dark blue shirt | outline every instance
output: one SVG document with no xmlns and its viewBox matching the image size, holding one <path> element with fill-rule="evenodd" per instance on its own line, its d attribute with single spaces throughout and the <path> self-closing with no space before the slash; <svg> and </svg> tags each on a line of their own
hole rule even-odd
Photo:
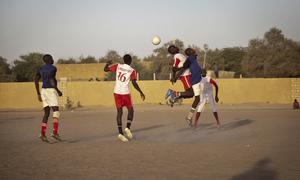
<svg viewBox="0 0 300 180">
<path fill-rule="evenodd" d="M 190 81 L 192 85 L 194 85 L 200 82 L 202 78 L 201 75 L 202 71 L 200 66 L 197 61 L 196 56 L 190 55 L 192 56 L 188 56 L 188 58 L 187 58 L 185 66 L 189 66 L 188 67 L 190 70 L 191 74 Z"/>
<path fill-rule="evenodd" d="M 56 71 L 57 71 L 56 67 L 51 64 L 46 64 L 42 66 L 38 71 L 38 72 L 41 76 L 43 83 L 42 88 L 55 88 L 51 85 L 50 81 L 52 78 L 55 84 L 56 86 L 57 84 L 57 82 L 55 77 L 56 75 Z"/>
</svg>

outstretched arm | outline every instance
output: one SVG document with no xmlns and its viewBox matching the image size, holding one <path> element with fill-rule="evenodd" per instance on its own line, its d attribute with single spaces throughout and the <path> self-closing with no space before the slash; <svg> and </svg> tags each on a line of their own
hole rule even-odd
<svg viewBox="0 0 300 180">
<path fill-rule="evenodd" d="M 139 92 L 141 97 L 144 102 L 145 99 L 145 95 L 144 94 L 137 83 L 136 80 L 132 80 L 132 83 L 135 89 Z"/>
<path fill-rule="evenodd" d="M 39 81 L 41 77 L 40 73 L 38 72 L 37 71 L 35 78 L 35 86 L 38 98 L 39 101 L 42 102 L 40 91 L 39 86 Z"/>
</svg>

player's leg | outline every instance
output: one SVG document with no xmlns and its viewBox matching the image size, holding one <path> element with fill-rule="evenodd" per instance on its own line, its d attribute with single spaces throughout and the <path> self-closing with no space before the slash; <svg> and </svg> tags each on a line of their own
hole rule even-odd
<svg viewBox="0 0 300 180">
<path fill-rule="evenodd" d="M 119 133 L 118 137 L 121 141 L 126 142 L 129 140 L 124 136 L 122 128 L 122 123 L 123 107 L 122 109 L 123 105 L 123 96 L 118 94 L 114 94 L 115 101 L 117 110 L 117 124 Z"/>
<path fill-rule="evenodd" d="M 39 136 L 42 141 L 48 142 L 46 135 L 47 124 L 50 113 L 50 108 L 51 107 L 47 106 L 45 107 L 44 108 L 44 114 L 43 119 L 41 125 L 41 131 L 40 136 Z"/>
<path fill-rule="evenodd" d="M 128 111 L 127 121 L 127 125 L 124 131 L 125 131 L 126 136 L 128 139 L 132 139 L 133 137 L 133 136 L 130 130 L 131 126 L 134 116 L 134 109 L 132 105 L 131 96 L 129 95 L 125 95 L 124 98 L 124 103 L 126 104 L 123 104 L 127 107 Z"/>
<path fill-rule="evenodd" d="M 213 99 L 213 98 L 212 94 L 208 96 L 208 99 L 212 109 L 214 117 L 215 117 L 218 129 L 220 127 L 220 123 L 218 115 L 216 108 L 216 105 Z"/>
<path fill-rule="evenodd" d="M 52 107 L 53 113 L 53 130 L 51 136 L 52 137 L 57 140 L 61 141 L 61 139 L 58 132 L 59 125 L 59 121 L 60 115 L 59 108 L 58 106 L 54 106 Z"/>
<path fill-rule="evenodd" d="M 195 117 L 194 127 L 197 128 L 199 119 L 201 115 L 201 114 L 204 110 L 206 101 L 206 99 L 203 95 L 202 93 L 200 96 L 200 102 L 198 107 L 197 110 Z"/>
<path fill-rule="evenodd" d="M 191 125 L 192 127 L 192 120 L 194 113 L 196 110 L 197 105 L 199 104 L 200 98 L 200 83 L 198 83 L 192 86 L 194 93 L 195 97 L 191 108 L 186 118 L 186 120 L 190 127 Z"/>
</svg>

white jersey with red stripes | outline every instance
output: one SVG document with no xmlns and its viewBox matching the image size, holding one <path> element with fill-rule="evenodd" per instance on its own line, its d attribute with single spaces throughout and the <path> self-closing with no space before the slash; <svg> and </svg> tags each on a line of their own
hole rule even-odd
<svg viewBox="0 0 300 180">
<path fill-rule="evenodd" d="M 130 94 L 129 86 L 129 82 L 132 80 L 136 80 L 137 74 L 136 76 L 136 71 L 130 66 L 126 64 L 116 64 L 109 66 L 109 68 L 110 72 L 116 72 L 116 81 L 114 89 L 114 93 L 123 95 L 126 94 Z"/>
<path fill-rule="evenodd" d="M 178 68 L 182 68 L 184 63 L 186 60 L 186 56 L 182 55 L 184 54 L 178 53 L 174 55 L 174 58 L 173 67 Z M 181 76 L 186 76 L 191 74 L 189 69 L 186 69 Z"/>
<path fill-rule="evenodd" d="M 200 83 L 201 88 L 202 92 L 202 94 L 212 94 L 212 84 L 216 83 L 215 82 L 212 78 L 205 76 L 207 77 L 203 77 Z"/>
</svg>

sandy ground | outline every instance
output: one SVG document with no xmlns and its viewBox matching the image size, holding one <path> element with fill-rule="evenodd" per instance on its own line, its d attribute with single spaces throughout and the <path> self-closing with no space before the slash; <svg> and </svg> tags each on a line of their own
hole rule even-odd
<svg viewBox="0 0 300 180">
<path fill-rule="evenodd" d="M 291 179 L 300 180 L 300 111 L 291 110 L 290 106 L 284 105 L 253 105 L 222 105 L 217 107 L 222 121 L 222 128 L 218 130 L 215 126 L 215 122 L 209 108 L 202 114 L 200 127 L 196 129 L 188 128 L 186 123 L 183 119 L 189 108 L 188 106 L 177 106 L 173 108 L 160 105 L 136 106 L 134 122 L 132 128 L 135 139 L 128 143 L 123 143 L 117 140 L 117 132 L 114 108 L 102 107 L 63 112 L 60 127 L 60 131 L 63 141 L 59 143 L 53 140 L 48 144 L 42 142 L 36 137 L 39 133 L 42 111 L 36 110 L 0 111 L 0 179 L 112 179 L 165 179 L 238 180 L 273 180 L 278 179 L 287 180 Z M 48 135 L 52 128 L 52 121 L 48 121 Z M 124 118 L 123 124 L 127 123 Z"/>
</svg>

